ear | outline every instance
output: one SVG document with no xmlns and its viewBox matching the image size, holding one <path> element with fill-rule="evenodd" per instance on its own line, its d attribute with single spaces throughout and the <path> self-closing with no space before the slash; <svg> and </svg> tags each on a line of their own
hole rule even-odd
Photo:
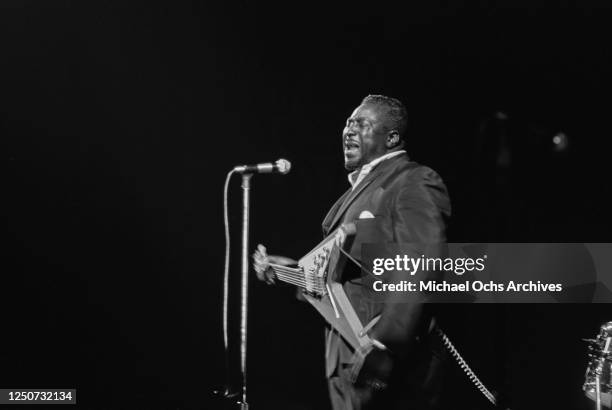
<svg viewBox="0 0 612 410">
<path fill-rule="evenodd" d="M 387 136 L 386 145 L 386 149 L 391 149 L 396 147 L 400 144 L 401 140 L 400 139 L 399 132 L 396 130 L 391 130 Z"/>
</svg>

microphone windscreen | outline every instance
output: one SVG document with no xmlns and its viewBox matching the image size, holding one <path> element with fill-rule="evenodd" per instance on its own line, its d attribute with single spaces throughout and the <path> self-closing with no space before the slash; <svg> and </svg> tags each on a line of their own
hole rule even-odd
<svg viewBox="0 0 612 410">
<path fill-rule="evenodd" d="M 275 164 L 279 172 L 279 173 L 283 174 L 283 175 L 288 173 L 289 172 L 291 168 L 291 164 L 288 160 L 284 159 L 278 159 Z"/>
</svg>

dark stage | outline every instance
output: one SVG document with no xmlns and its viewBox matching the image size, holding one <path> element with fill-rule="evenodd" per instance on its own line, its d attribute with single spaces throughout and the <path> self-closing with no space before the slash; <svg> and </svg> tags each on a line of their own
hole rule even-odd
<svg viewBox="0 0 612 410">
<path fill-rule="evenodd" d="M 222 193 L 225 175 L 233 166 L 288 158 L 294 167 L 288 175 L 253 176 L 251 247 L 263 242 L 272 253 L 300 257 L 321 239 L 320 223 L 330 206 L 348 187 L 342 159 L 341 132 L 347 117 L 366 94 L 395 96 L 407 105 L 410 119 L 408 155 L 438 171 L 448 186 L 453 206 L 449 242 L 611 242 L 609 165 L 612 9 L 606 2 L 497 1 L 493 2 L 314 3 L 108 2 L 6 0 L 0 5 L 0 128 L 6 177 L 3 199 L 8 248 L 2 267 L 1 304 L 4 322 L 0 352 L 0 388 L 77 388 L 79 409 L 222 409 L 210 392 L 224 381 L 221 312 L 224 243 Z M 478 375 L 513 409 L 594 409 L 582 392 L 588 352 L 582 338 L 593 338 L 602 323 L 612 320 L 612 308 L 605 304 L 517 304 L 509 305 L 449 305 L 455 318 L 446 329 Z M 251 409 L 329 409 L 323 362 L 323 321 L 286 286 L 269 287 L 253 279 L 250 285 L 249 344 L 249 388 Z M 237 177 L 230 186 L 230 221 L 232 229 L 232 380 L 239 387 L 237 339 L 239 282 L 240 190 Z M 445 402 L 454 409 L 492 408 L 455 365 L 445 381 Z"/>
</svg>

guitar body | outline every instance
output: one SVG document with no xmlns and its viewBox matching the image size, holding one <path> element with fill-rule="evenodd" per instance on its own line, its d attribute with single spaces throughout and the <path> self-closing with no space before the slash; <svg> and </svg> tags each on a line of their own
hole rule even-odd
<svg viewBox="0 0 612 410">
<path fill-rule="evenodd" d="M 332 294 L 335 299 L 336 307 L 339 313 L 337 316 L 328 294 L 322 298 L 318 299 L 307 294 L 303 295 L 306 299 L 325 319 L 334 329 L 338 331 L 345 340 L 356 350 L 360 349 L 372 344 L 371 339 L 363 331 L 364 328 L 360 321 L 343 289 L 341 284 L 337 283 L 332 283 L 330 287 Z"/>
<path fill-rule="evenodd" d="M 271 265 L 280 280 L 300 286 L 304 291 L 304 297 L 325 319 L 355 350 L 359 350 L 367 346 L 372 345 L 372 341 L 363 325 L 359 319 L 344 290 L 342 284 L 337 281 L 346 261 L 346 257 L 336 243 L 336 231 L 335 231 L 307 254 L 298 261 L 298 269 L 284 268 L 277 265 Z M 368 328 L 374 325 L 378 318 L 368 324 Z"/>
</svg>

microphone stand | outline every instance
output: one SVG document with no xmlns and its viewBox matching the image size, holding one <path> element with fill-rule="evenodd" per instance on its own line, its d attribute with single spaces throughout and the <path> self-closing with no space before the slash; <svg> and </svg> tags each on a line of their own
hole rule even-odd
<svg viewBox="0 0 612 410">
<path fill-rule="evenodd" d="M 229 181 L 232 175 L 237 172 L 242 175 L 243 209 L 241 254 L 241 303 L 240 326 L 240 363 L 242 383 L 239 404 L 241 410 L 248 410 L 247 389 L 247 338 L 248 296 L 249 268 L 248 258 L 249 248 L 249 214 L 251 179 L 254 173 L 268 173 L 277 172 L 281 174 L 287 174 L 291 167 L 291 163 L 284 159 L 279 159 L 274 164 L 270 163 L 237 166 L 227 174 L 224 189 L 224 218 L 226 241 L 226 247 L 223 295 L 223 329 L 226 365 L 226 378 L 227 384 L 223 390 L 217 390 L 212 393 L 220 397 L 231 398 L 238 394 L 232 392 L 230 388 L 229 351 L 228 334 L 227 329 L 228 325 L 228 295 L 230 248 L 230 238 L 227 201 Z"/>
<path fill-rule="evenodd" d="M 243 209 L 242 232 L 242 241 L 241 248 L 242 252 L 241 281 L 241 309 L 240 332 L 240 349 L 241 369 L 242 385 L 240 407 L 241 410 L 248 410 L 249 407 L 247 399 L 247 329 L 248 307 L 248 297 L 249 267 L 248 260 L 249 218 L 250 192 L 252 173 L 243 173 L 241 187 L 243 191 Z"/>
</svg>

